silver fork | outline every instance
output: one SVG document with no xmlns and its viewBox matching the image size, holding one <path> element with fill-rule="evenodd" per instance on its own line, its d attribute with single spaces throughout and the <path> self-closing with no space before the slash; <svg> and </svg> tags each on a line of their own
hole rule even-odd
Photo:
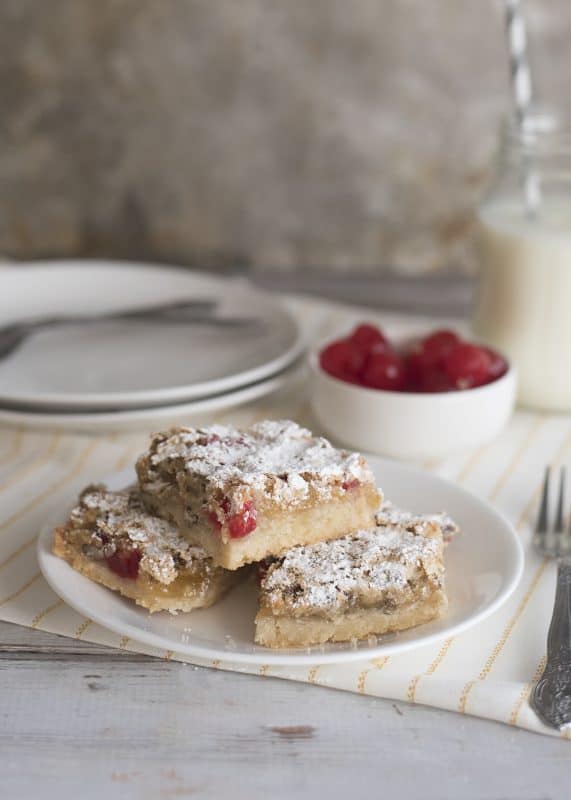
<svg viewBox="0 0 571 800">
<path fill-rule="evenodd" d="M 549 523 L 549 498 L 550 468 L 548 467 L 545 474 L 541 503 L 534 538 L 534 544 L 539 553 L 544 556 L 557 559 L 557 581 L 554 608 L 547 639 L 547 662 L 542 675 L 530 694 L 530 705 L 538 716 L 546 725 L 560 730 L 571 725 L 571 527 L 566 529 L 564 509 L 565 479 L 565 467 L 561 468 L 555 522 L 552 528 Z"/>
<path fill-rule="evenodd" d="M 53 315 L 26 319 L 0 327 L 0 360 L 7 357 L 19 348 L 28 337 L 42 330 L 66 325 L 91 324 L 109 321 L 132 321 L 141 320 L 154 323 L 182 323 L 192 325 L 199 325 L 232 330 L 247 329 L 259 329 L 261 324 L 259 319 L 247 317 L 215 316 L 217 301 L 208 299 L 200 300 L 185 299 L 162 304 L 145 306 L 122 310 L 80 315 Z"/>
</svg>

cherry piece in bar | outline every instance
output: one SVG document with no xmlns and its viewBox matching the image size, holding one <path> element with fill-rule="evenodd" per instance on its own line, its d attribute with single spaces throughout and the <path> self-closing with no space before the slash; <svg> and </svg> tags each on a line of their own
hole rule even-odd
<svg viewBox="0 0 571 800">
<path fill-rule="evenodd" d="M 141 555 L 138 550 L 134 549 L 133 550 L 117 551 L 106 559 L 107 567 L 120 577 L 134 580 L 137 579 L 139 571 L 139 563 L 141 559 Z"/>
<path fill-rule="evenodd" d="M 232 515 L 228 519 L 228 527 L 230 538 L 242 538 L 251 533 L 257 528 L 257 512 L 253 500 L 248 500 L 244 505 L 240 511 Z"/>
</svg>

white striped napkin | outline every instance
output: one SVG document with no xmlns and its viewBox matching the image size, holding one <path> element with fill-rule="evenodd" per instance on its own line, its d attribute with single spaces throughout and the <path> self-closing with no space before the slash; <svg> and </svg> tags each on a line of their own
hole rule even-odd
<svg viewBox="0 0 571 800">
<path fill-rule="evenodd" d="M 425 464 L 426 468 L 466 486 L 495 505 L 513 522 L 527 548 L 525 572 L 517 592 L 501 610 L 472 630 L 436 645 L 426 646 L 406 654 L 347 665 L 294 668 L 272 667 L 246 668 L 226 662 L 193 662 L 221 669 L 250 672 L 415 703 L 420 703 L 491 719 L 553 735 L 559 735 L 540 724 L 526 703 L 532 682 L 542 669 L 547 630 L 552 608 L 555 574 L 553 565 L 535 555 L 529 548 L 531 527 L 545 464 L 571 463 L 571 419 L 565 416 L 551 416 L 519 412 L 499 439 L 491 445 L 441 462 Z M 128 465 L 145 446 L 147 435 L 92 437 L 0 429 L 0 618 L 26 626 L 168 659 L 189 660 L 170 651 L 161 652 L 110 632 L 71 610 L 52 592 L 39 573 L 34 544 L 48 506 L 68 504 L 82 486 Z M 265 417 L 290 417 L 311 426 L 303 393 L 295 387 L 245 408 L 215 418 L 243 424 Z M 291 298 L 290 303 L 311 336 L 326 336 L 364 316 L 373 317 L 369 312 L 351 311 L 333 304 Z M 427 326 L 424 320 L 384 315 L 379 321 L 394 332 L 411 332 Z M 571 731 L 560 735 L 571 739 Z"/>
</svg>

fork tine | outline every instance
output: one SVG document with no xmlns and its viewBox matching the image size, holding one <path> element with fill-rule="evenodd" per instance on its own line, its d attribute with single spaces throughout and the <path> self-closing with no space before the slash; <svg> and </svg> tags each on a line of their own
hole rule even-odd
<svg viewBox="0 0 571 800">
<path fill-rule="evenodd" d="M 568 527 L 566 528 L 564 523 L 566 515 L 564 513 L 562 523 L 562 531 L 559 537 L 558 545 L 559 547 L 558 553 L 560 557 L 567 557 L 571 552 L 571 517 L 570 515 Z M 561 468 L 565 470 L 565 467 Z"/>
<path fill-rule="evenodd" d="M 548 510 L 549 502 L 549 493 L 550 471 L 550 467 L 548 466 L 545 471 L 540 507 L 535 530 L 536 534 L 544 534 L 548 532 L 549 514 Z"/>
<path fill-rule="evenodd" d="M 562 465 L 560 472 L 559 491 L 557 505 L 556 521 L 554 526 L 553 533 L 555 540 L 555 552 L 557 557 L 563 556 L 567 546 L 567 537 L 565 532 L 564 517 L 564 503 L 565 487 L 566 469 Z"/>
<path fill-rule="evenodd" d="M 560 471 L 559 491 L 557 505 L 556 519 L 554 529 L 555 533 L 562 534 L 564 530 L 564 522 L 563 518 L 564 512 L 564 507 L 565 483 L 566 471 L 564 465 Z"/>
</svg>

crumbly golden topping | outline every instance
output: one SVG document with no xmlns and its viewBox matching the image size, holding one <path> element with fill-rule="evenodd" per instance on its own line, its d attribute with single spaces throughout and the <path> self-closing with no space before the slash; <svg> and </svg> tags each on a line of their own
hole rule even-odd
<svg viewBox="0 0 571 800">
<path fill-rule="evenodd" d="M 421 534 L 430 526 L 436 524 L 441 528 L 443 537 L 445 542 L 449 541 L 461 531 L 457 524 L 449 515 L 444 512 L 434 513 L 425 513 L 419 514 L 403 510 L 395 506 L 390 501 L 384 501 L 376 515 L 376 521 L 378 525 L 399 525 L 415 532 Z"/>
<path fill-rule="evenodd" d="M 261 582 L 262 604 L 277 613 L 289 613 L 294 615 L 339 613 L 349 608 L 383 606 L 390 609 L 419 597 L 425 591 L 443 585 L 444 569 L 442 561 L 442 536 L 438 526 L 432 526 L 423 534 L 415 533 L 400 526 L 392 525 L 363 530 L 340 539 L 292 548 L 284 557 L 269 566 Z"/>
<path fill-rule="evenodd" d="M 163 584 L 170 584 L 182 570 L 199 572 L 206 575 L 215 569 L 211 560 L 201 548 L 188 544 L 173 524 L 148 513 L 143 506 L 138 488 L 132 487 L 119 491 L 109 491 L 102 485 L 86 487 L 80 496 L 79 503 L 72 511 L 65 529 L 66 539 L 81 548 L 88 557 L 96 559 L 108 558 L 118 551 L 137 550 L 140 555 L 139 570 Z"/>
<path fill-rule="evenodd" d="M 263 421 L 243 431 L 230 426 L 215 425 L 205 428 L 178 428 L 154 435 L 149 451 L 140 458 L 137 465 L 140 485 L 144 492 L 157 494 L 176 483 L 182 490 L 198 483 L 206 495 L 214 493 L 242 502 L 245 495 L 252 494 L 283 506 L 294 506 L 305 502 L 310 498 L 328 498 L 334 490 L 358 484 L 374 484 L 374 478 L 365 460 L 361 455 L 334 448 L 326 439 L 312 436 L 309 431 L 290 421 Z"/>
</svg>

